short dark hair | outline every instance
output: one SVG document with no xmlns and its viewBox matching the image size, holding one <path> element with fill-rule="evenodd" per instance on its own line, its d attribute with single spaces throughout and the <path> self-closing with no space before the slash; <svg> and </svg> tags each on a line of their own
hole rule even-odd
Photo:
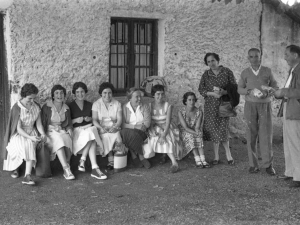
<svg viewBox="0 0 300 225">
<path fill-rule="evenodd" d="M 151 91 L 151 95 L 154 96 L 157 91 L 163 91 L 164 93 L 164 86 L 160 84 L 155 84 L 157 85 L 152 86 Z"/>
<path fill-rule="evenodd" d="M 65 96 L 66 96 L 66 89 L 62 86 L 58 84 L 56 85 L 54 85 L 51 90 L 51 97 L 53 101 L 54 97 L 54 92 L 57 90 L 62 90 Z"/>
<path fill-rule="evenodd" d="M 205 65 L 208 65 L 207 60 L 207 59 L 209 56 L 213 56 L 219 63 L 220 59 L 220 58 L 218 54 L 214 53 L 207 53 L 204 58 Z"/>
<path fill-rule="evenodd" d="M 300 47 L 295 45 L 290 45 L 285 48 L 290 49 L 288 50 L 292 53 L 296 53 L 298 56 L 299 59 L 300 57 Z"/>
<path fill-rule="evenodd" d="M 108 88 L 111 89 L 112 93 L 114 93 L 115 89 L 113 85 L 114 84 L 112 84 L 109 82 L 102 82 L 104 83 L 100 84 L 98 93 L 99 93 L 101 97 L 103 90 L 108 89 Z"/>
<path fill-rule="evenodd" d="M 24 98 L 30 95 L 34 94 L 36 95 L 39 91 L 37 87 L 32 83 L 25 83 L 21 89 L 21 90 L 20 94 L 22 98 Z"/>
<path fill-rule="evenodd" d="M 250 52 L 255 51 L 259 53 L 260 55 L 261 51 L 257 48 L 252 48 L 248 50 L 248 56 Z"/>
<path fill-rule="evenodd" d="M 88 91 L 86 84 L 82 82 L 75 82 L 73 86 L 72 93 L 75 94 L 75 93 L 78 88 L 82 88 L 85 92 L 86 94 Z"/>
<path fill-rule="evenodd" d="M 189 96 L 194 96 L 195 100 L 196 103 L 197 101 L 197 100 L 196 96 L 194 92 L 186 92 L 183 96 L 183 104 L 186 105 L 187 100 Z"/>
</svg>

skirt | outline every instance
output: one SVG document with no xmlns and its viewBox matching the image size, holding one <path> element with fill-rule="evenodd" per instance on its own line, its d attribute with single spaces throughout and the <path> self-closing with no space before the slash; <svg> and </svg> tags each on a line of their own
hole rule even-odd
<svg viewBox="0 0 300 225">
<path fill-rule="evenodd" d="M 16 134 L 12 136 L 6 148 L 8 153 L 6 158 L 8 159 L 4 160 L 3 169 L 7 171 L 11 171 L 15 170 L 22 164 L 23 160 L 27 161 L 32 160 L 33 162 L 33 167 L 35 167 L 36 161 L 36 145 L 37 143 L 27 138 L 16 133 Z M 37 134 L 36 130 L 31 128 L 32 129 L 27 130 L 26 128 L 23 128 L 24 131 L 32 136 L 36 136 Z"/>
<path fill-rule="evenodd" d="M 74 155 L 81 154 L 83 149 L 86 145 L 89 142 L 95 140 L 97 144 L 97 150 L 101 152 L 103 152 L 103 146 L 102 142 L 100 138 L 96 127 L 91 125 L 85 125 L 87 126 L 77 127 L 74 129 L 73 140 L 73 153 Z"/>
<path fill-rule="evenodd" d="M 147 134 L 141 130 L 135 129 L 123 128 L 120 132 L 122 139 L 123 142 L 128 149 L 129 147 L 129 150 L 135 152 L 133 153 L 137 154 L 143 155 L 143 148 L 144 142 L 147 138 Z"/>
<path fill-rule="evenodd" d="M 149 132 L 148 144 L 152 150 L 156 153 L 173 153 L 176 159 L 182 159 L 178 157 L 181 155 L 182 149 L 181 142 L 179 136 L 179 131 L 177 127 L 173 124 L 170 124 L 169 132 L 166 136 L 166 142 L 162 144 L 158 143 L 159 137 L 160 134 L 163 133 L 163 129 L 159 126 L 154 126 Z"/>
<path fill-rule="evenodd" d="M 102 156 L 105 156 L 113 149 L 115 142 L 122 142 L 122 139 L 119 131 L 115 133 L 107 133 L 101 134 L 101 138 L 103 142 L 103 146 L 104 152 L 103 150 Z"/>
<path fill-rule="evenodd" d="M 51 153 L 50 160 L 52 161 L 55 159 L 57 151 L 63 147 L 67 147 L 69 152 L 67 152 L 66 155 L 71 155 L 68 153 L 72 153 L 72 141 L 70 135 L 64 130 L 55 130 L 53 129 L 48 131 L 47 136 L 48 137 L 47 140 L 46 145 L 50 150 L 50 155 Z"/>
</svg>

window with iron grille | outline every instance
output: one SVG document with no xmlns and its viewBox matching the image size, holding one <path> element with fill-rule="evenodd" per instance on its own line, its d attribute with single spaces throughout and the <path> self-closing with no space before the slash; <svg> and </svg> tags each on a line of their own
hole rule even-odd
<svg viewBox="0 0 300 225">
<path fill-rule="evenodd" d="M 157 57 L 157 20 L 124 18 L 111 18 L 110 47 L 110 64 L 109 77 L 110 81 L 114 86 L 117 93 L 125 93 L 126 89 L 133 87 L 139 87 L 141 82 L 147 77 L 150 76 L 157 75 L 157 64 L 158 66 Z"/>
</svg>

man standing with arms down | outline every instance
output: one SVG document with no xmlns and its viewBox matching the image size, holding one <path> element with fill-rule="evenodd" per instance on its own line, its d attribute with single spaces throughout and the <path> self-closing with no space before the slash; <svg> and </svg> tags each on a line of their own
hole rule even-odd
<svg viewBox="0 0 300 225">
<path fill-rule="evenodd" d="M 245 96 L 244 117 L 247 124 L 247 129 L 246 133 L 247 137 L 247 145 L 250 169 L 249 167 L 249 173 L 256 173 L 260 171 L 259 167 L 257 153 L 257 144 L 258 140 L 262 158 L 261 167 L 266 169 L 266 172 L 270 175 L 275 175 L 276 173 L 273 167 L 272 133 L 272 113 L 271 102 L 269 94 L 276 89 L 278 89 L 277 83 L 273 76 L 270 68 L 261 65 L 261 53 L 259 49 L 255 48 L 251 48 L 248 52 L 248 59 L 251 65 L 251 66 L 242 72 L 238 85 L 238 93 Z"/>
<path fill-rule="evenodd" d="M 284 88 L 277 90 L 274 94 L 276 98 L 283 98 L 278 116 L 283 116 L 283 140 L 284 144 L 285 166 L 285 174 L 282 176 L 278 176 L 278 178 L 287 180 L 292 178 L 294 182 L 289 187 L 300 187 L 300 47 L 295 45 L 291 45 L 286 48 L 285 53 L 285 59 L 290 67 L 289 76 L 284 87 Z"/>
</svg>

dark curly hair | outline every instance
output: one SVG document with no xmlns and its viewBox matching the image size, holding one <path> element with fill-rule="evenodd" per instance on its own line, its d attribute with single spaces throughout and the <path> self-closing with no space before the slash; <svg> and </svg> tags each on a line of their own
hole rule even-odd
<svg viewBox="0 0 300 225">
<path fill-rule="evenodd" d="M 187 100 L 189 96 L 194 96 L 195 100 L 196 103 L 197 101 L 197 99 L 195 93 L 191 92 L 186 92 L 183 96 L 183 104 L 186 105 Z"/>
<path fill-rule="evenodd" d="M 289 51 L 292 53 L 296 53 L 298 56 L 299 59 L 300 55 L 300 47 L 295 45 L 290 45 L 285 48 L 290 50 Z"/>
<path fill-rule="evenodd" d="M 159 84 L 155 84 L 157 85 L 152 86 L 151 91 L 151 95 L 154 96 L 157 91 L 163 91 L 164 93 L 164 86 Z"/>
<path fill-rule="evenodd" d="M 208 67 L 207 59 L 209 56 L 213 56 L 219 63 L 220 59 L 220 58 L 218 54 L 214 53 L 207 53 L 204 58 L 205 65 L 207 65 Z"/>
<path fill-rule="evenodd" d="M 82 88 L 85 92 L 86 94 L 88 91 L 86 84 L 82 82 L 77 82 L 75 83 L 74 83 L 72 91 L 73 94 L 75 94 L 75 93 L 78 88 Z"/>
<path fill-rule="evenodd" d="M 108 88 L 111 89 L 112 93 L 114 93 L 115 89 L 113 85 L 114 84 L 112 84 L 109 82 L 102 82 L 104 83 L 100 84 L 98 93 L 99 93 L 101 97 L 102 95 L 103 90 L 108 89 Z"/>
<path fill-rule="evenodd" d="M 38 89 L 34 84 L 30 83 L 25 83 L 23 87 L 22 86 L 20 94 L 22 98 L 24 98 L 30 95 L 34 94 L 36 95 L 39 91 Z"/>
<path fill-rule="evenodd" d="M 57 90 L 62 90 L 65 96 L 66 96 L 66 89 L 62 86 L 58 84 L 56 85 L 54 85 L 51 90 L 51 96 L 53 101 L 54 99 L 54 92 Z"/>
</svg>

